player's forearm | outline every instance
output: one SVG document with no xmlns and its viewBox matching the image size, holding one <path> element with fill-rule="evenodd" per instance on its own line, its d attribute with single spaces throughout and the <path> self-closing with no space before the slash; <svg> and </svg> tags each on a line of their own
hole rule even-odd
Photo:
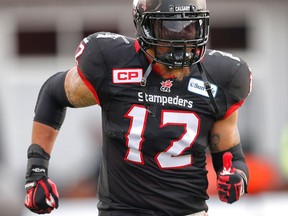
<svg viewBox="0 0 288 216">
<path fill-rule="evenodd" d="M 235 111 L 235 112 L 225 119 L 219 120 L 215 122 L 210 132 L 209 148 L 211 153 L 215 153 L 228 150 L 234 146 L 238 145 L 240 142 L 240 137 L 238 127 L 237 128 L 238 111 Z"/>
<path fill-rule="evenodd" d="M 58 131 L 50 126 L 34 121 L 32 131 L 32 143 L 29 147 L 27 151 L 27 157 L 28 159 L 27 164 L 26 175 L 25 177 L 26 181 L 25 186 L 26 194 L 24 203 L 27 208 L 34 212 L 38 214 L 50 213 L 54 208 L 58 208 L 59 202 L 58 203 L 59 194 L 55 183 L 49 179 L 48 174 L 49 162 L 51 153 Z"/>
<path fill-rule="evenodd" d="M 53 128 L 47 125 L 34 121 L 33 123 L 32 134 L 32 138 L 31 143 L 40 145 L 45 151 L 47 153 L 50 155 L 55 141 L 58 134 L 58 130 L 56 130 Z"/>
</svg>

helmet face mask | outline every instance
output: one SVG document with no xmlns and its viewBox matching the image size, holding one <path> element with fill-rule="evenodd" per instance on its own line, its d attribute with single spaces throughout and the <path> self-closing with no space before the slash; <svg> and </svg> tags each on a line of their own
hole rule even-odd
<svg viewBox="0 0 288 216">
<path fill-rule="evenodd" d="M 147 54 L 146 50 L 150 48 L 154 49 L 154 56 L 148 55 L 154 61 L 167 65 L 171 68 L 187 67 L 200 61 L 204 54 L 209 33 L 209 13 L 206 9 L 206 4 L 205 0 L 179 0 L 175 1 L 171 0 L 135 0 L 133 13 L 135 26 L 137 31 L 137 36 L 143 51 Z M 204 4 L 204 8 L 198 11 L 195 5 L 199 4 L 199 2 Z M 178 7 L 175 3 L 179 3 Z"/>
</svg>

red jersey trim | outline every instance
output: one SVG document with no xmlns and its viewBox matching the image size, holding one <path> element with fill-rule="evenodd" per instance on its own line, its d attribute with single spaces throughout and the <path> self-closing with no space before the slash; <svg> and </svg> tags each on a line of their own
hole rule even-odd
<svg viewBox="0 0 288 216">
<path fill-rule="evenodd" d="M 139 43 L 138 40 L 135 40 L 134 45 L 135 51 L 138 52 L 141 48 Z"/>
<path fill-rule="evenodd" d="M 243 100 L 231 106 L 227 111 L 223 118 L 224 119 L 226 119 L 228 117 L 236 110 L 240 107 L 241 107 L 245 100 Z"/>
<path fill-rule="evenodd" d="M 78 66 L 77 69 L 79 75 L 84 83 L 88 88 L 94 96 L 95 99 L 98 105 L 100 105 L 100 101 L 98 97 L 97 93 L 93 86 L 85 77 L 83 73 Z"/>
</svg>

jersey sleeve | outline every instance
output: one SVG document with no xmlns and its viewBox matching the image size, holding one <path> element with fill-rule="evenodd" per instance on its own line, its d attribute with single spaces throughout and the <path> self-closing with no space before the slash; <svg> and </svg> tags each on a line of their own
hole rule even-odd
<svg viewBox="0 0 288 216">
<path fill-rule="evenodd" d="M 225 90 L 226 100 L 227 106 L 227 110 L 223 118 L 226 118 L 241 106 L 244 102 L 247 97 L 251 92 L 252 88 L 252 74 L 246 62 L 242 61 L 241 61 L 240 65 L 241 64 L 233 77 L 229 83 L 228 87 Z"/>
<path fill-rule="evenodd" d="M 100 102 L 97 93 L 98 89 L 102 82 L 105 77 L 105 66 L 102 55 L 100 45 L 97 43 L 96 34 L 93 34 L 83 39 L 79 45 L 76 51 L 75 56 L 75 60 L 77 65 L 77 69 L 80 76 L 85 84 L 90 90 L 93 94 L 98 104 L 100 104 Z"/>
</svg>

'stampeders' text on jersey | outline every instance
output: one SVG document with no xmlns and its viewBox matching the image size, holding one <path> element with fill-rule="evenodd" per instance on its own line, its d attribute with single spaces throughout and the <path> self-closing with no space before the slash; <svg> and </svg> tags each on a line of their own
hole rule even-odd
<svg viewBox="0 0 288 216">
<path fill-rule="evenodd" d="M 99 185 L 99 209 L 104 215 L 104 211 L 125 212 L 132 212 L 131 215 L 185 215 L 208 209 L 205 201 L 209 198 L 206 192 L 208 186 L 205 154 L 208 144 L 208 135 L 213 123 L 217 120 L 200 74 L 196 66 L 191 66 L 191 75 L 180 81 L 173 79 L 164 79 L 153 70 L 148 77 L 146 87 L 139 86 L 141 79 L 149 64 L 146 57 L 140 49 L 137 40 L 120 35 L 104 32 L 100 32 L 91 35 L 82 41 L 76 53 L 76 59 L 78 71 L 84 82 L 94 95 L 102 109 L 103 131 L 103 160 L 101 166 Z M 207 72 L 207 76 L 212 85 L 212 92 L 218 105 L 221 118 L 225 118 L 240 106 L 250 92 L 251 80 L 251 74 L 246 63 L 240 59 L 230 54 L 214 50 L 207 50 L 206 54 L 202 63 Z"/>
</svg>

